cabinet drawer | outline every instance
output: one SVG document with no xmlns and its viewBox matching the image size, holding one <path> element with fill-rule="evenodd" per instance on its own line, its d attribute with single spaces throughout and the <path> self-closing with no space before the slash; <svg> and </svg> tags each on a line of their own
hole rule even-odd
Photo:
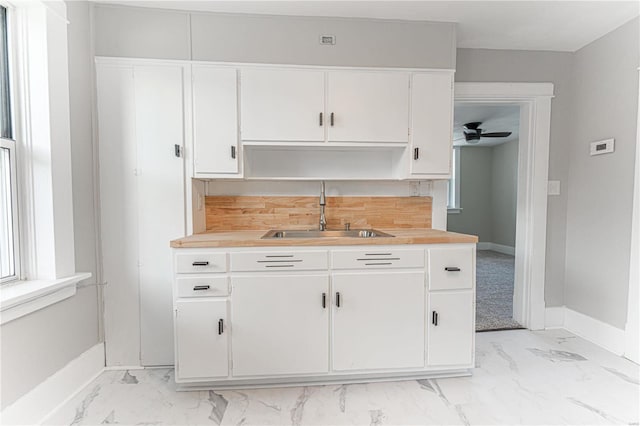
<svg viewBox="0 0 640 426">
<path fill-rule="evenodd" d="M 275 271 L 298 270 L 323 270 L 328 268 L 328 257 L 326 251 L 297 251 L 293 252 L 255 252 L 231 253 L 231 270 L 236 272 L 241 271 Z"/>
<path fill-rule="evenodd" d="M 177 278 L 176 280 L 177 298 L 188 297 L 200 297 L 223 296 L 227 296 L 229 292 L 228 278 L 225 276 L 204 276 L 200 277 L 189 277 Z"/>
<path fill-rule="evenodd" d="M 474 278 L 473 257 L 473 248 L 469 247 L 460 247 L 456 248 L 445 248 L 429 249 L 428 253 L 429 259 L 429 290 L 435 290 L 460 289 L 469 289 L 473 287 Z"/>
<path fill-rule="evenodd" d="M 420 268 L 424 267 L 424 250 L 418 249 L 394 249 L 390 250 L 371 247 L 370 249 L 364 250 L 332 251 L 332 269 L 369 269 L 392 268 Z"/>
<path fill-rule="evenodd" d="M 175 258 L 176 260 L 176 273 L 212 273 L 227 272 L 227 253 L 190 253 L 188 254 L 176 254 Z"/>
</svg>

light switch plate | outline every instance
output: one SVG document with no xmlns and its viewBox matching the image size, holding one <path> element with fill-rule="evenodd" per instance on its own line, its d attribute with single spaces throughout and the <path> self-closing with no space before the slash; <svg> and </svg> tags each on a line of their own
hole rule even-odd
<svg viewBox="0 0 640 426">
<path fill-rule="evenodd" d="M 548 195 L 560 195 L 560 181 L 558 180 L 552 180 L 548 181 Z"/>
<path fill-rule="evenodd" d="M 614 152 L 614 138 L 610 139 L 593 142 L 590 145 L 590 156 Z"/>
</svg>

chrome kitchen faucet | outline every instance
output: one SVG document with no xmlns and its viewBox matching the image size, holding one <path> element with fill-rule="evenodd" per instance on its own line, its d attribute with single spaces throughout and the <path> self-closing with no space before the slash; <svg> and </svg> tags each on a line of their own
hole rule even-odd
<svg viewBox="0 0 640 426">
<path fill-rule="evenodd" d="M 326 223 L 325 210 L 326 203 L 325 190 L 325 182 L 321 180 L 321 192 L 319 200 L 320 209 L 319 230 L 321 231 L 325 231 L 326 229 L 327 221 Z"/>
</svg>

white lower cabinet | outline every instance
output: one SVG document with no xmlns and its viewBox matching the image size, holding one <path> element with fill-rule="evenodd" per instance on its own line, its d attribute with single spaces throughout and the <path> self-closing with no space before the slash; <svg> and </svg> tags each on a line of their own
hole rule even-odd
<svg viewBox="0 0 640 426">
<path fill-rule="evenodd" d="M 387 379 L 391 377 L 424 377 L 430 375 L 463 374 L 473 367 L 475 315 L 475 244 L 437 244 L 429 245 L 358 247 L 310 247 L 178 249 L 174 251 L 175 278 L 174 285 L 177 370 L 176 379 L 182 385 L 210 383 L 217 386 L 264 385 L 295 383 Z M 210 272 L 201 271 L 203 263 L 212 266 Z"/>
<path fill-rule="evenodd" d="M 467 365 L 473 361 L 473 339 L 475 331 L 474 315 L 475 311 L 474 306 L 475 300 L 473 292 L 469 291 L 461 292 L 448 292 L 430 293 L 429 297 L 428 328 L 428 339 L 427 348 L 428 364 L 432 366 Z"/>
<path fill-rule="evenodd" d="M 333 369 L 338 371 L 353 370 L 388 369 L 419 367 L 424 366 L 424 347 L 425 277 L 423 272 L 365 272 L 349 274 L 345 273 L 332 275 L 334 305 L 333 318 Z"/>
<path fill-rule="evenodd" d="M 326 373 L 329 368 L 329 307 L 328 303 L 329 279 L 328 274 L 312 275 L 255 275 L 231 278 L 232 286 L 233 307 L 232 322 L 233 372 L 234 376 L 245 376 Z"/>
<path fill-rule="evenodd" d="M 177 301 L 175 321 L 177 368 L 175 377 L 179 380 L 217 378 L 228 376 L 228 324 L 227 309 L 228 301 L 224 299 L 211 299 L 203 298 L 196 300 Z"/>
</svg>

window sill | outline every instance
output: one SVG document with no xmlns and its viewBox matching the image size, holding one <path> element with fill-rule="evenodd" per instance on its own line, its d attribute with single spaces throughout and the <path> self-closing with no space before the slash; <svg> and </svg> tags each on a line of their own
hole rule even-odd
<svg viewBox="0 0 640 426">
<path fill-rule="evenodd" d="M 0 287 L 0 325 L 36 311 L 75 295 L 76 291 L 76 286 L 79 282 L 91 277 L 91 273 L 78 273 L 71 276 L 54 280 L 42 280 L 20 281 L 4 285 Z"/>
<path fill-rule="evenodd" d="M 447 208 L 447 214 L 459 214 L 461 213 L 463 209 L 461 208 Z"/>
</svg>

